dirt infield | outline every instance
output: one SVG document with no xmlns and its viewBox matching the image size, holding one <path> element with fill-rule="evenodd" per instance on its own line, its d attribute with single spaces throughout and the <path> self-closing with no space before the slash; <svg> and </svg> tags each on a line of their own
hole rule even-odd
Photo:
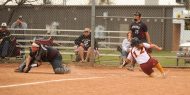
<svg viewBox="0 0 190 95">
<path fill-rule="evenodd" d="M 128 71 L 125 69 L 112 68 L 94 67 L 95 68 L 89 67 L 83 67 L 79 66 L 71 65 L 72 73 L 63 75 L 58 75 L 54 74 L 50 65 L 44 64 L 40 67 L 32 69 L 31 73 L 15 73 L 14 70 L 19 64 L 0 64 L 0 95 L 189 95 L 190 91 L 190 69 L 166 69 L 168 72 L 168 77 L 165 79 L 160 78 L 162 77 L 152 78 L 148 77 L 142 72 L 137 69 L 134 72 Z M 156 71 L 157 75 L 160 73 Z"/>
</svg>

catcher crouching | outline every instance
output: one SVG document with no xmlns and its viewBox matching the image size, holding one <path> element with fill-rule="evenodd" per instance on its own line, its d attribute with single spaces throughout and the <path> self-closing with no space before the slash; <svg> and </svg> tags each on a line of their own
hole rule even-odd
<svg viewBox="0 0 190 95">
<path fill-rule="evenodd" d="M 69 73 L 70 71 L 70 69 L 66 66 L 62 64 L 62 57 L 59 51 L 58 50 L 51 47 L 41 45 L 38 43 L 33 42 L 31 47 L 29 55 L 24 62 L 23 61 L 15 71 L 16 72 L 21 72 L 28 73 L 31 69 L 31 68 L 40 66 L 42 62 L 49 62 L 51 64 L 55 74 L 62 74 Z"/>
</svg>

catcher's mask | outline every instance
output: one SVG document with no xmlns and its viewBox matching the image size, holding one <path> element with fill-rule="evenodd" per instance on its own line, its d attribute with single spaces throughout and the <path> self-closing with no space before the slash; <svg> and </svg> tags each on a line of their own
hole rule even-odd
<svg viewBox="0 0 190 95">
<path fill-rule="evenodd" d="M 142 43 L 142 41 L 141 41 L 136 37 L 135 37 L 131 39 L 131 46 L 133 47 L 138 45 Z"/>
</svg>

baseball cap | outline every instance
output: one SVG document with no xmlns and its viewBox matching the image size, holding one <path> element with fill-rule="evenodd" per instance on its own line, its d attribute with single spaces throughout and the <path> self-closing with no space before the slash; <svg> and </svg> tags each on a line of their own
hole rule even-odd
<svg viewBox="0 0 190 95">
<path fill-rule="evenodd" d="M 90 28 L 86 28 L 85 27 L 84 32 L 90 32 Z"/>
<path fill-rule="evenodd" d="M 136 12 L 135 11 L 134 16 L 141 16 L 141 13 L 140 12 Z"/>
<path fill-rule="evenodd" d="M 4 21 L 1 25 L 1 27 L 7 27 L 7 25 Z"/>
<path fill-rule="evenodd" d="M 18 19 L 22 19 L 23 18 L 21 14 L 18 18 Z"/>
</svg>

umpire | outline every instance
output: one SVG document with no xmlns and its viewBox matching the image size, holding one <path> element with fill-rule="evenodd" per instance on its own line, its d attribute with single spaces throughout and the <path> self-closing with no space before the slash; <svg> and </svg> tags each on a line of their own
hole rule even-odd
<svg viewBox="0 0 190 95">
<path fill-rule="evenodd" d="M 44 47 L 44 46 L 37 43 L 33 42 L 31 48 L 29 56 L 27 57 L 25 61 L 21 64 L 20 65 L 15 71 L 16 72 L 23 72 L 28 73 L 31 69 L 33 67 L 41 65 L 41 62 L 50 62 L 50 64 L 51 64 L 55 74 L 62 74 L 69 73 L 70 71 L 70 69 L 64 65 L 62 65 L 62 57 L 58 50 L 51 47 Z"/>
<path fill-rule="evenodd" d="M 132 35 L 131 39 L 132 38 L 136 37 L 143 42 L 146 42 L 150 44 L 151 43 L 150 36 L 148 32 L 148 29 L 146 24 L 142 22 L 141 17 L 141 13 L 140 12 L 136 12 L 135 14 L 134 12 L 134 22 L 132 23 L 131 24 L 129 28 L 130 28 L 130 33 L 132 34 L 131 37 Z"/>
</svg>

